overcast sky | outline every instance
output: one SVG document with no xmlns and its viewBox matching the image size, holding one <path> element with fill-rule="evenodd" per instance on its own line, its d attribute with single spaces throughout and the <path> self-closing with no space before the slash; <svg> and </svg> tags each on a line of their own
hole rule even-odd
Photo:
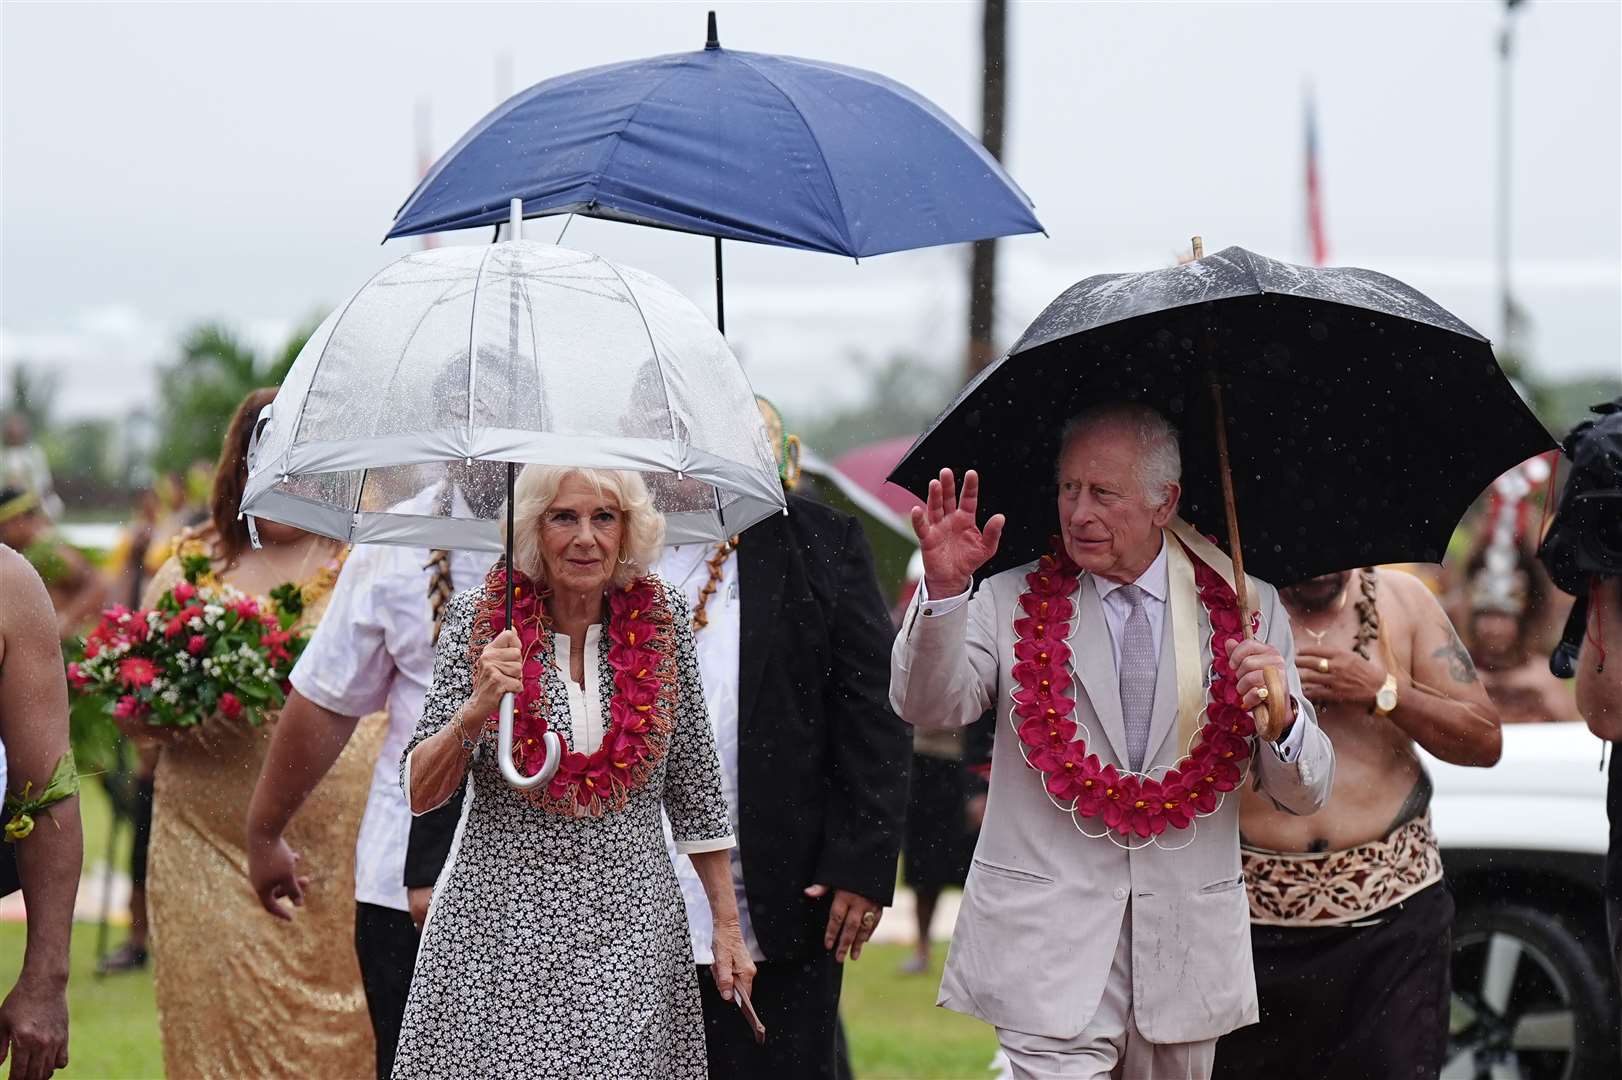
<svg viewBox="0 0 1622 1080">
<path fill-rule="evenodd" d="M 724 46 L 821 58 L 880 71 L 927 95 L 971 129 L 978 129 L 979 3 L 78 5 L 3 4 L 3 213 L 0 356 L 62 370 L 65 413 L 111 413 L 153 397 L 151 373 L 189 323 L 218 318 L 267 343 L 336 303 L 415 241 L 378 242 L 417 177 L 415 111 L 428 106 L 434 157 L 508 93 L 574 68 L 701 47 L 705 8 L 718 7 Z M 1211 250 L 1232 244 L 1303 262 L 1303 87 L 1315 86 L 1331 262 L 1370 266 L 1408 281 L 1497 339 L 1494 259 L 1498 3 L 1088 4 L 1011 2 L 1008 165 L 1051 234 L 1006 241 L 998 331 L 1005 345 L 1063 287 L 1091 273 L 1166 266 L 1197 231 Z M 1516 291 L 1532 318 L 1532 358 L 1547 373 L 1622 373 L 1622 4 L 1531 0 L 1517 19 L 1514 190 Z M 852 357 L 910 349 L 949 369 L 961 364 L 965 251 L 951 248 L 851 261 L 752 245 L 729 246 L 728 325 L 758 389 L 779 398 L 790 413 L 811 414 L 853 393 Z M 656 272 L 711 310 L 708 240 L 576 218 L 566 242 Z M 528 235 L 554 239 L 561 221 L 530 222 Z M 447 242 L 486 243 L 484 229 Z"/>
</svg>

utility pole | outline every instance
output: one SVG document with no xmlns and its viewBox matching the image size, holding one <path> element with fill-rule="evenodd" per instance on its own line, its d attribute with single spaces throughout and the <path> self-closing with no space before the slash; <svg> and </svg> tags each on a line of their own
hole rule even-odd
<svg viewBox="0 0 1622 1080">
<path fill-rule="evenodd" d="M 1501 321 L 1499 345 L 1501 349 L 1511 349 L 1519 329 L 1519 316 L 1513 296 L 1511 280 L 1513 137 L 1512 71 L 1514 38 L 1517 10 L 1524 0 L 1505 0 L 1504 17 L 1499 39 L 1500 68 L 1499 91 L 1499 143 L 1497 217 L 1497 269 Z"/>
<path fill-rule="evenodd" d="M 982 42 L 983 48 L 982 83 L 982 143 L 995 159 L 1002 160 L 1006 111 L 1007 29 L 1007 0 L 983 0 Z M 996 297 L 997 240 L 989 239 L 973 243 L 970 273 L 969 306 L 969 339 L 967 357 L 967 375 L 971 377 L 995 360 L 994 322 Z"/>
<path fill-rule="evenodd" d="M 424 177 L 433 165 L 431 127 L 431 107 L 427 98 L 419 98 L 416 105 L 415 118 L 415 126 L 418 179 Z M 438 242 L 436 234 L 428 233 L 421 236 L 421 247 L 425 250 L 435 248 Z"/>
</svg>

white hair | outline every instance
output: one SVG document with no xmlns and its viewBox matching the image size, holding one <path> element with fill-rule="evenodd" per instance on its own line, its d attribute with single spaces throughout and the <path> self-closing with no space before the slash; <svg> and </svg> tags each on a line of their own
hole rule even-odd
<svg viewBox="0 0 1622 1080">
<path fill-rule="evenodd" d="M 1075 438 L 1084 433 L 1106 428 L 1127 432 L 1134 436 L 1141 451 L 1133 468 L 1143 497 L 1153 507 L 1163 506 L 1171 499 L 1173 486 L 1181 481 L 1181 461 L 1177 430 L 1164 416 L 1152 407 L 1140 403 L 1121 401 L 1091 406 L 1071 418 L 1062 429 L 1059 455 L 1061 459 Z"/>
<path fill-rule="evenodd" d="M 645 481 L 637 472 L 579 467 L 530 465 L 520 470 L 514 485 L 514 565 L 541 587 L 547 583 L 545 564 L 541 555 L 540 528 L 543 515 L 555 499 L 564 481 L 572 476 L 582 477 L 599 492 L 614 495 L 622 514 L 623 526 L 612 583 L 619 587 L 647 574 L 660 553 L 665 533 L 665 517 L 655 509 Z"/>
</svg>

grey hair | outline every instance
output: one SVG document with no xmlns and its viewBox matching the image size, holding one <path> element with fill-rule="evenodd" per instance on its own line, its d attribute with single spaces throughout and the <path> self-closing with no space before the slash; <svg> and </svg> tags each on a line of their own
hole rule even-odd
<svg viewBox="0 0 1622 1080">
<path fill-rule="evenodd" d="M 1140 402 L 1118 401 L 1091 406 L 1069 419 L 1062 430 L 1059 453 L 1061 460 L 1073 440 L 1085 432 L 1105 428 L 1128 431 L 1135 437 L 1141 452 L 1134 469 L 1143 497 L 1154 507 L 1163 506 L 1172 496 L 1171 488 L 1181 481 L 1181 461 L 1177 429 L 1157 410 Z"/>
</svg>

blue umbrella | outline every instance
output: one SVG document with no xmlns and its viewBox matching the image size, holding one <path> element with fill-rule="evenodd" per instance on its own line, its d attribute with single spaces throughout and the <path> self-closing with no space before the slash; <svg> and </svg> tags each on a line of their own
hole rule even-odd
<svg viewBox="0 0 1622 1080">
<path fill-rule="evenodd" d="M 895 81 L 871 72 L 819 61 L 721 49 L 712 12 L 705 50 L 604 66 L 549 79 L 513 97 L 489 114 L 436 163 L 400 209 L 386 239 L 499 223 L 507 219 L 510 199 L 520 199 L 525 217 L 574 213 L 715 236 L 719 303 L 721 238 L 858 257 L 1040 231 L 1030 200 L 977 140 L 931 102 Z"/>
</svg>

